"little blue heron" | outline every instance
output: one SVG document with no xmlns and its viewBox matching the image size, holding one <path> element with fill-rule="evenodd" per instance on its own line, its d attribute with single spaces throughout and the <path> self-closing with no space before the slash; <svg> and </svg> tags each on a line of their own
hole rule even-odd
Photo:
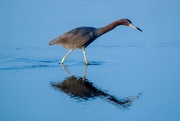
<svg viewBox="0 0 180 121">
<path fill-rule="evenodd" d="M 132 24 L 132 22 L 128 19 L 122 19 L 115 21 L 104 27 L 99 28 L 89 27 L 82 27 L 76 28 L 68 32 L 67 32 L 60 36 L 56 38 L 49 42 L 49 45 L 58 44 L 56 45 L 61 45 L 65 48 L 70 48 L 70 50 L 63 58 L 61 62 L 63 64 L 68 55 L 75 49 L 80 48 L 78 49 L 82 49 L 84 57 L 85 63 L 88 64 L 89 64 L 87 60 L 86 55 L 85 48 L 90 44 L 97 38 L 113 29 L 117 26 L 122 25 L 128 26 L 138 30 L 142 32 L 142 30 Z"/>
</svg>

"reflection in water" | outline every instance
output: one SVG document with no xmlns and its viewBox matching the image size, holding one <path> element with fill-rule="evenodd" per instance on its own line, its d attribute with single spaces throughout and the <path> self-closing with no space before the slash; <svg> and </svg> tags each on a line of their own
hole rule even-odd
<svg viewBox="0 0 180 121">
<path fill-rule="evenodd" d="M 82 77 L 78 77 L 74 76 L 68 71 L 64 65 L 62 65 L 65 70 L 67 71 L 70 76 L 66 78 L 65 78 L 63 82 L 51 82 L 51 86 L 67 94 L 72 98 L 75 98 L 79 100 L 84 100 L 93 99 L 97 97 L 102 98 L 109 102 L 111 102 L 116 105 L 125 108 L 127 108 L 132 105 L 132 102 L 140 96 L 140 92 L 138 95 L 124 98 L 120 99 L 119 99 L 114 96 L 109 94 L 94 86 L 92 82 L 89 82 L 87 78 L 85 77 L 86 73 L 87 65 L 85 65 L 84 74 L 84 76 Z"/>
</svg>

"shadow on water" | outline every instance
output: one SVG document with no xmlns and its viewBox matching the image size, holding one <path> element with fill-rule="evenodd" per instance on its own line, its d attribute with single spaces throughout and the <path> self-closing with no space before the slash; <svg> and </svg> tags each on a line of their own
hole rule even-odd
<svg viewBox="0 0 180 121">
<path fill-rule="evenodd" d="M 115 105 L 119 107 L 118 108 L 128 109 L 132 104 L 141 94 L 142 93 L 140 93 L 135 96 L 127 97 L 119 99 L 112 95 L 107 93 L 104 91 L 95 86 L 94 85 L 94 84 L 87 79 L 86 76 L 87 65 L 85 65 L 84 70 L 84 74 L 82 77 L 78 77 L 74 75 L 73 76 L 63 64 L 62 66 L 64 69 L 70 76 L 64 79 L 63 82 L 51 82 L 50 85 L 55 89 L 65 93 L 69 95 L 69 97 L 82 101 L 85 101 L 90 99 L 101 98 L 108 102 L 110 102 Z"/>
</svg>

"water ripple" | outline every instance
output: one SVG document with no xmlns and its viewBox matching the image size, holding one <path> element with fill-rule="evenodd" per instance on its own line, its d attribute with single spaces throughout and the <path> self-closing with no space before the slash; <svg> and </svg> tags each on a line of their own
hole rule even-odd
<svg viewBox="0 0 180 121">
<path fill-rule="evenodd" d="M 2 58 L 1 58 L 0 62 L 1 60 L 0 70 L 13 70 L 28 69 L 44 68 L 52 68 L 57 67 L 57 65 L 59 61 L 60 60 L 50 59 L 37 59 L 21 58 L 14 57 L 16 58 L 8 57 L 4 58 L 6 57 Z"/>
<path fill-rule="evenodd" d="M 52 68 L 57 66 L 49 65 L 31 65 L 29 66 L 14 66 L 10 67 L 0 68 L 0 70 L 15 70 L 28 69 L 42 68 Z"/>
</svg>

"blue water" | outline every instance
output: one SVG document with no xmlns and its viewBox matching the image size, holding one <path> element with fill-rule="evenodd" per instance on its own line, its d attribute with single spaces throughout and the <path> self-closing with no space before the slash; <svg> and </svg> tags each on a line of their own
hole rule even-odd
<svg viewBox="0 0 180 121">
<path fill-rule="evenodd" d="M 159 0 L 159 1 L 111 1 L 73 1 L 69 2 L 64 0 L 60 1 L 41 1 L 43 0 L 20 1 L 0 0 L 0 7 L 0 68 L 0 121 L 9 121 L 13 120 L 24 121 L 40 120 L 45 121 L 55 121 L 59 120 L 66 121 L 85 121 L 98 121 L 102 120 L 107 121 L 111 120 L 116 121 L 122 120 L 131 121 L 157 121 L 161 120 L 166 121 L 176 121 L 180 120 L 179 112 L 180 90 L 180 40 L 179 36 L 180 24 L 180 3 L 178 0 L 166 1 Z M 49 46 L 48 42 L 54 38 L 67 31 L 80 26 L 87 26 L 100 27 L 122 18 L 128 18 L 137 26 L 143 30 L 142 32 L 123 26 L 117 28 L 99 38 L 86 48 L 87 57 L 91 65 L 85 66 L 82 51 L 78 50 L 73 51 L 68 57 L 64 65 L 59 64 L 62 58 L 69 50 L 58 46 Z"/>
</svg>

